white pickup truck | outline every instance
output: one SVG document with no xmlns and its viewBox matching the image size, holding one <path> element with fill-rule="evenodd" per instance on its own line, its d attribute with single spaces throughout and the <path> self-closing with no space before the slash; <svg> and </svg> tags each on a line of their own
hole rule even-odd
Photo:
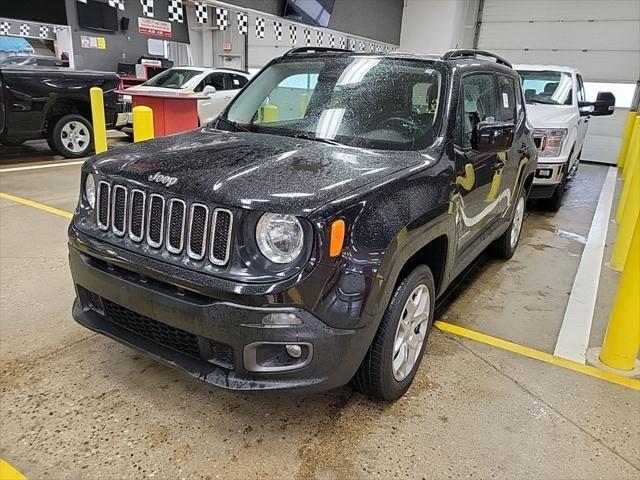
<svg viewBox="0 0 640 480">
<path fill-rule="evenodd" d="M 587 102 L 582 75 L 574 67 L 549 65 L 514 65 L 513 66 L 521 75 L 528 117 L 534 128 L 534 138 L 539 151 L 538 165 L 530 197 L 544 199 L 547 208 L 552 211 L 558 211 L 561 205 L 566 184 L 576 173 L 587 131 L 590 116 L 612 115 L 614 111 L 615 97 L 611 92 L 599 92 L 595 102 Z"/>
</svg>

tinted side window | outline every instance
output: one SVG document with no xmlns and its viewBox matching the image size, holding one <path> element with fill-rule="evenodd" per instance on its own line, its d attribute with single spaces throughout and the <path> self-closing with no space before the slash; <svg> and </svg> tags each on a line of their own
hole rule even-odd
<svg viewBox="0 0 640 480">
<path fill-rule="evenodd" d="M 231 90 L 232 89 L 239 89 L 245 86 L 248 81 L 245 77 L 244 77 L 240 75 L 230 74 L 228 76 Z"/>
<path fill-rule="evenodd" d="M 585 92 L 583 81 L 581 75 L 578 74 L 577 77 L 578 87 L 577 96 L 577 100 L 580 101 L 586 101 L 586 97 Z"/>
<path fill-rule="evenodd" d="M 505 122 L 516 123 L 516 110 L 515 83 L 513 79 L 509 77 L 499 75 L 497 76 L 498 90 L 498 111 L 497 120 Z"/>
<path fill-rule="evenodd" d="M 213 73 L 204 78 L 194 90 L 197 91 L 202 91 L 205 86 L 210 85 L 214 87 L 219 91 L 221 90 L 225 90 L 224 81 L 224 73 Z"/>
<path fill-rule="evenodd" d="M 457 141 L 461 147 L 466 148 L 471 146 L 471 138 L 474 128 L 482 121 L 496 119 L 496 99 L 494 83 L 494 78 L 492 74 L 472 74 L 462 77 L 461 87 L 460 106 L 458 111 L 457 132 L 458 130 Z"/>
</svg>

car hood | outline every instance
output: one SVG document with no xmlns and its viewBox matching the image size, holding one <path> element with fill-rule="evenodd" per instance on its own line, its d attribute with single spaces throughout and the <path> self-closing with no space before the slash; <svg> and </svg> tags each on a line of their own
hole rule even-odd
<svg viewBox="0 0 640 480">
<path fill-rule="evenodd" d="M 197 201 L 234 207 L 300 215 L 306 215 L 330 201 L 366 184 L 377 181 L 400 170 L 424 162 L 424 158 L 416 152 L 402 152 L 371 150 L 328 144 L 304 139 L 246 132 L 226 132 L 206 127 L 185 133 L 130 145 L 93 157 L 88 164 L 89 171 L 118 180 L 122 179 L 146 189 L 164 192 Z M 163 183 L 151 180 L 156 174 L 177 179 Z"/>
<path fill-rule="evenodd" d="M 158 92 L 179 93 L 183 93 L 188 90 L 185 88 L 171 88 L 151 86 L 141 85 L 130 87 L 125 90 L 125 92 L 129 91 L 138 92 Z"/>
<path fill-rule="evenodd" d="M 577 122 L 579 115 L 577 108 L 571 105 L 556 105 L 534 104 L 527 104 L 527 113 L 530 123 L 536 128 L 571 128 Z"/>
</svg>

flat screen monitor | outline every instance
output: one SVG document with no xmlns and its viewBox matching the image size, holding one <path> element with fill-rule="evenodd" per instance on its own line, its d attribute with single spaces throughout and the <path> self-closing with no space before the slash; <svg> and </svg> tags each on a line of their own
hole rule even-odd
<svg viewBox="0 0 640 480">
<path fill-rule="evenodd" d="M 87 29 L 112 32 L 118 31 L 119 28 L 118 23 L 117 9 L 105 3 L 93 0 L 87 0 L 87 3 L 77 2 L 78 22 L 81 27 Z"/>
<path fill-rule="evenodd" d="M 331 15 L 335 4 L 335 0 L 287 0 L 283 17 L 288 19 L 317 26 L 328 27 Z"/>
<path fill-rule="evenodd" d="M 0 0 L 0 17 L 6 17 L 19 20 L 65 25 L 67 24 L 67 18 L 65 4 L 65 0 Z"/>
</svg>

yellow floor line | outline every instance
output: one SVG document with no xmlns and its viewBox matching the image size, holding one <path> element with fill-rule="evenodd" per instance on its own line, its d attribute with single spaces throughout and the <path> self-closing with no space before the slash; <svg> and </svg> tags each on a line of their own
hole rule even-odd
<svg viewBox="0 0 640 480">
<path fill-rule="evenodd" d="M 3 459 L 0 459 L 0 480 L 27 480 L 27 478 L 11 465 Z"/>
<path fill-rule="evenodd" d="M 508 341 L 491 336 L 442 321 L 436 321 L 435 326 L 443 331 L 467 338 L 524 356 L 603 380 L 636 390 L 640 390 L 640 380 L 619 375 L 612 373 L 590 366 L 571 361 L 554 355 L 549 353 L 537 350 Z"/>
<path fill-rule="evenodd" d="M 13 195 L 2 192 L 0 192 L 0 198 L 31 207 L 50 213 L 69 219 L 71 219 L 73 215 L 72 213 L 67 211 L 50 206 L 31 200 Z"/>
<path fill-rule="evenodd" d="M 640 380 L 621 376 L 592 367 L 561 358 L 549 353 L 540 351 L 465 328 L 437 320 L 434 325 L 443 331 L 451 333 L 483 343 L 521 355 L 571 370 L 580 373 L 616 384 L 640 391 Z M 24 205 L 39 209 L 43 211 L 71 219 L 73 213 L 24 198 L 0 192 L 0 198 L 8 200 Z M 0 480 L 4 480 L 1 476 Z"/>
</svg>

